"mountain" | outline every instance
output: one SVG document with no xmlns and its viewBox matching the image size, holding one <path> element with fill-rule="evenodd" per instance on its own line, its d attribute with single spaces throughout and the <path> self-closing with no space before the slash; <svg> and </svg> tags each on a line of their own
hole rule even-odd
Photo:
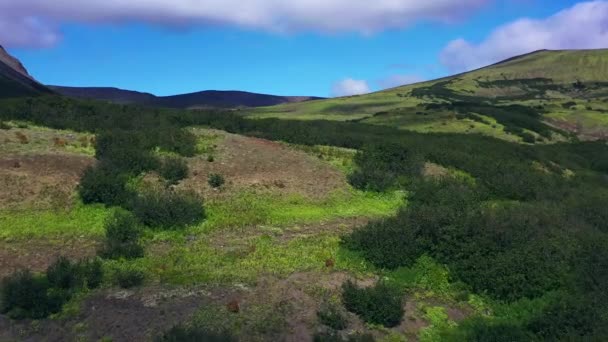
<svg viewBox="0 0 608 342">
<path fill-rule="evenodd" d="M 320 119 L 364 122 L 372 124 L 389 125 L 420 132 L 477 133 L 514 141 L 528 140 L 557 141 L 567 139 L 569 134 L 575 134 L 584 139 L 608 139 L 608 49 L 556 51 L 542 50 L 519 56 L 476 70 L 435 80 L 389 89 L 371 94 L 259 108 L 251 111 L 250 115 L 257 118 L 272 117 L 299 119 Z"/>
<path fill-rule="evenodd" d="M 52 93 L 52 91 L 35 80 L 27 71 L 20 61 L 11 55 L 0 45 L 0 98 L 4 98 L 22 96 L 30 96 L 48 93 Z"/>
<path fill-rule="evenodd" d="M 322 98 L 298 96 L 279 96 L 237 91 L 216 91 L 212 90 L 171 96 L 159 97 L 152 94 L 114 88 L 86 87 L 74 87 L 48 86 L 58 93 L 70 97 L 95 99 L 108 101 L 118 103 L 130 103 L 161 107 L 188 109 L 193 108 L 216 107 L 226 108 L 235 107 L 251 107 L 270 106 L 287 103 L 294 103 L 318 99 Z"/>
</svg>

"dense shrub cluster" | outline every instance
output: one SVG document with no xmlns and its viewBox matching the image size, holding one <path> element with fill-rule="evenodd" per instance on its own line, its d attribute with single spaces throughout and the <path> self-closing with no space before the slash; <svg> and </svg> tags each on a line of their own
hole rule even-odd
<svg viewBox="0 0 608 342">
<path fill-rule="evenodd" d="M 132 208 L 134 213 L 141 222 L 150 227 L 167 228 L 177 228 L 196 223 L 205 218 L 205 214 L 202 198 L 194 192 L 190 191 L 184 191 L 180 192 L 168 189 L 154 189 L 146 191 L 138 196 L 134 201 Z"/>
<path fill-rule="evenodd" d="M 160 166 L 158 170 L 159 174 L 166 180 L 169 185 L 175 185 L 188 176 L 188 165 L 186 161 L 182 158 L 176 157 L 165 157 L 162 161 Z"/>
<path fill-rule="evenodd" d="M 60 258 L 49 267 L 46 273 L 41 275 L 33 274 L 28 270 L 19 271 L 4 279 L 0 286 L 0 313 L 5 314 L 14 319 L 22 319 L 26 318 L 39 319 L 46 317 L 61 310 L 64 303 L 68 301 L 74 294 L 84 288 L 97 288 L 101 284 L 103 273 L 100 260 L 85 260 L 75 263 L 64 258 Z"/>
<path fill-rule="evenodd" d="M 388 327 L 393 327 L 399 325 L 404 315 L 402 296 L 400 291 L 381 282 L 373 287 L 367 288 L 361 288 L 351 281 L 347 281 L 342 288 L 343 291 L 342 296 L 346 309 L 358 315 L 365 321 L 369 323 L 378 324 Z"/>
<path fill-rule="evenodd" d="M 100 252 L 100 256 L 109 259 L 133 259 L 143 257 L 144 253 L 144 249 L 140 244 L 140 240 L 142 228 L 138 220 L 129 212 L 118 210 L 106 221 L 105 226 L 106 232 L 104 245 Z"/>
</svg>

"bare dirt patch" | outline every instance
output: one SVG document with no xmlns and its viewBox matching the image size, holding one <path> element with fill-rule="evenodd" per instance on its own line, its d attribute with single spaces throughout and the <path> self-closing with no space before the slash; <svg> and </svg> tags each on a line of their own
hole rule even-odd
<svg viewBox="0 0 608 342">
<path fill-rule="evenodd" d="M 98 242 L 87 239 L 73 239 L 69 240 L 55 241 L 32 240 L 24 242 L 4 241 L 0 241 L 0 279 L 8 275 L 17 270 L 27 268 L 35 272 L 42 272 L 60 256 L 64 256 L 70 259 L 75 260 L 94 256 L 98 247 Z"/>
<path fill-rule="evenodd" d="M 34 155 L 26 156 L 14 155 L 0 158 L 0 210 L 26 207 L 38 209 L 55 208 L 64 208 L 73 202 L 74 191 L 84 170 L 94 163 L 94 159 L 90 157 L 66 154 L 49 154 L 47 155 Z"/>
<path fill-rule="evenodd" d="M 190 159 L 190 177 L 182 183 L 180 187 L 194 189 L 204 194 L 207 198 L 248 189 L 268 189 L 284 194 L 298 194 L 315 199 L 320 199 L 324 198 L 336 190 L 345 188 L 347 184 L 345 176 L 340 171 L 325 163 L 301 151 L 294 150 L 278 143 L 262 139 L 245 137 L 221 132 L 223 138 L 218 141 L 213 162 L 208 162 L 206 155 Z M 225 191 L 214 190 L 207 183 L 209 175 L 214 173 L 222 175 L 226 180 Z"/>
</svg>

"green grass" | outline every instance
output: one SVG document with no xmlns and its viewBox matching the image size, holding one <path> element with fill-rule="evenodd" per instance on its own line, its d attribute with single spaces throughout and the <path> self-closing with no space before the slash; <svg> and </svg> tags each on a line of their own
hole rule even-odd
<svg viewBox="0 0 608 342">
<path fill-rule="evenodd" d="M 343 191 L 337 191 L 324 200 L 311 199 L 300 195 L 290 195 L 286 196 L 270 193 L 258 193 L 246 191 L 232 195 L 230 199 L 223 199 L 216 202 L 209 202 L 206 206 L 208 218 L 203 224 L 198 227 L 201 231 L 209 231 L 221 229 L 230 229 L 250 227 L 258 225 L 278 225 L 315 222 L 337 219 L 363 216 L 370 217 L 388 216 L 394 214 L 403 203 L 405 195 L 401 192 L 385 193 L 371 193 L 351 189 Z"/>
<path fill-rule="evenodd" d="M 255 118 L 276 118 L 300 120 L 313 120 L 317 119 L 338 121 L 357 120 L 367 123 L 392 126 L 424 133 L 471 133 L 487 135 L 509 141 L 522 142 L 519 137 L 505 133 L 502 126 L 494 123 L 485 124 L 468 120 L 451 120 L 449 112 L 431 110 L 422 115 L 425 111 L 421 105 L 447 101 L 441 89 L 432 90 L 429 96 L 418 98 L 411 95 L 413 90 L 434 85 L 441 81 L 452 80 L 444 88 L 463 98 L 473 102 L 488 101 L 501 105 L 520 104 L 532 107 L 543 105 L 548 111 L 547 118 L 559 117 L 569 123 L 581 123 L 585 134 L 597 135 L 608 131 L 608 113 L 584 111 L 588 105 L 596 109 L 607 109 L 601 98 L 608 96 L 605 88 L 591 89 L 582 94 L 575 92 L 571 85 L 578 80 L 588 83 L 602 82 L 608 79 L 608 49 L 598 50 L 566 51 L 543 51 L 463 74 L 427 82 L 395 88 L 364 95 L 279 105 L 248 110 L 248 116 Z M 513 96 L 521 96 L 525 97 L 535 90 L 524 83 L 512 85 L 482 86 L 481 82 L 501 82 L 507 80 L 524 80 L 534 78 L 546 78 L 565 88 L 558 90 L 549 89 L 539 98 L 532 96 L 524 101 Z M 561 113 L 559 107 L 562 102 L 575 100 L 581 103 L 581 99 L 590 101 L 581 104 L 583 109 L 571 114 Z M 563 141 L 564 137 L 556 136 L 551 142 Z"/>
<path fill-rule="evenodd" d="M 97 238 L 103 235 L 104 231 L 103 224 L 105 219 L 111 211 L 100 205 L 85 205 L 79 204 L 69 211 L 56 211 L 50 210 L 38 211 L 34 210 L 12 211 L 4 211 L 0 210 L 0 239 L 5 240 L 50 239 L 56 239 L 60 240 L 72 237 L 76 237 Z"/>
<path fill-rule="evenodd" d="M 60 130 L 37 126 L 27 122 L 9 121 L 10 122 L 3 122 L 12 128 L 8 130 L 0 130 L 0 155 L 19 155 L 38 154 L 61 153 L 66 153 L 89 156 L 94 156 L 95 150 L 91 141 L 95 135 L 85 133 L 81 133 L 68 130 Z M 26 137 L 28 143 L 23 143 L 18 139 L 17 134 L 21 134 Z M 56 143 L 54 139 L 60 139 L 61 143 Z"/>
</svg>

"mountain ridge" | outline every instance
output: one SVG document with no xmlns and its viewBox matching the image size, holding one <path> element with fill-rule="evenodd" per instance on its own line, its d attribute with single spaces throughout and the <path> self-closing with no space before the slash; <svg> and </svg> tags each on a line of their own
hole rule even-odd
<svg viewBox="0 0 608 342">
<path fill-rule="evenodd" d="M 101 100 L 125 104 L 136 104 L 161 107 L 184 109 L 190 109 L 210 107 L 252 107 L 269 106 L 287 103 L 293 103 L 313 100 L 322 98 L 318 97 L 304 96 L 282 96 L 233 90 L 224 91 L 222 90 L 207 90 L 189 93 L 166 96 L 157 96 L 153 94 L 111 87 L 72 87 L 49 85 L 48 87 L 60 94 L 70 97 Z"/>
</svg>

